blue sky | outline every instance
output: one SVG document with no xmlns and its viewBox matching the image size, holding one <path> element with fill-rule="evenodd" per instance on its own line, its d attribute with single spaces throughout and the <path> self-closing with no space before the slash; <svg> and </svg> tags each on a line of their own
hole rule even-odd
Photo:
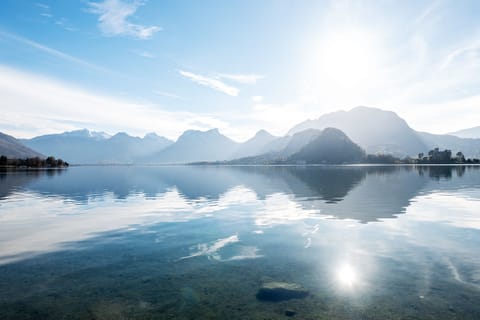
<svg viewBox="0 0 480 320">
<path fill-rule="evenodd" d="M 139 136 L 153 131 L 173 139 L 187 129 L 205 130 L 216 127 L 223 133 L 239 141 L 246 139 L 262 128 L 280 136 L 299 121 L 333 111 L 363 105 L 395 111 L 409 122 L 414 129 L 439 133 L 480 125 L 480 5 L 479 1 L 227 1 L 128 1 L 124 0 L 36 1 L 3 0 L 0 4 L 0 92 L 1 102 L 0 125 L 1 131 L 21 137 L 85 128 L 113 133 L 121 130 Z"/>
</svg>

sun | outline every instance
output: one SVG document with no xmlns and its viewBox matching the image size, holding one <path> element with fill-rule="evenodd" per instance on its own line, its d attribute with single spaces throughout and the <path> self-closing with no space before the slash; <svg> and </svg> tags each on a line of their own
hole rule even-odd
<svg viewBox="0 0 480 320">
<path fill-rule="evenodd" d="M 315 57 L 317 66 L 315 71 L 322 80 L 322 83 L 327 83 L 333 86 L 350 89 L 351 88 L 363 88 L 374 81 L 379 67 L 379 58 L 380 50 L 375 40 L 374 33 L 353 29 L 334 32 L 323 38 L 316 50 Z"/>
</svg>

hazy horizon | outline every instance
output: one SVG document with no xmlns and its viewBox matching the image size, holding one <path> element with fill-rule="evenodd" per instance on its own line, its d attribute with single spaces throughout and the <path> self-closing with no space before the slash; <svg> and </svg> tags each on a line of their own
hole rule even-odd
<svg viewBox="0 0 480 320">
<path fill-rule="evenodd" d="M 0 92 L 3 107 L 0 123 L 3 132 L 21 138 L 81 129 L 142 136 L 151 131 L 174 140 L 186 130 L 208 130 L 214 128 L 236 141 L 245 141 L 262 128 L 275 135 L 284 135 L 291 127 L 304 120 L 317 118 L 325 113 L 365 106 L 393 111 L 406 120 L 413 129 L 433 133 L 447 133 L 480 125 L 480 99 L 478 71 L 480 67 L 480 23 L 477 19 L 480 3 L 473 1 L 420 1 L 416 2 L 330 1 L 303 3 L 283 1 L 188 2 L 125 1 L 121 0 L 55 2 L 51 1 L 9 1 L 0 3 Z"/>
</svg>

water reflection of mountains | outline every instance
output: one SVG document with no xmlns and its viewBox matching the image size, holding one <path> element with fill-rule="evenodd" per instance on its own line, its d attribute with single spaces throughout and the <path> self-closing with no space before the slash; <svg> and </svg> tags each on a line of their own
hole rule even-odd
<svg viewBox="0 0 480 320">
<path fill-rule="evenodd" d="M 140 194 L 153 198 L 175 188 L 185 199 L 194 200 L 202 198 L 214 201 L 233 188 L 240 186 L 253 190 L 259 199 L 264 199 L 273 194 L 278 193 L 288 194 L 302 208 L 315 210 L 322 214 L 342 219 L 354 219 L 361 222 L 370 222 L 404 213 L 410 202 L 415 196 L 441 190 L 447 191 L 480 186 L 480 167 L 448 166 L 400 167 L 391 166 L 381 167 L 370 166 L 332 167 L 211 167 L 180 166 L 171 167 L 74 167 L 65 171 L 15 172 L 0 172 L 0 199 L 4 199 L 14 192 L 29 191 L 45 195 L 61 197 L 82 203 L 96 197 L 100 197 L 109 192 L 119 199 L 126 199 L 129 195 Z"/>
</svg>

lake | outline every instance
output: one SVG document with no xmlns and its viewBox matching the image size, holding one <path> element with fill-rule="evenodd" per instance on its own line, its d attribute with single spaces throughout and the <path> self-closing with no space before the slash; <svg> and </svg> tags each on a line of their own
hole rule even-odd
<svg viewBox="0 0 480 320">
<path fill-rule="evenodd" d="M 480 319 L 480 167 L 401 167 L 350 166 L 344 167 L 188 167 L 91 166 L 55 171 L 0 172 L 0 319 L 286 319 L 290 317 L 301 319 Z M 305 296 L 263 300 L 258 293 L 264 284 L 279 282 L 297 286 L 308 292 Z"/>
</svg>

